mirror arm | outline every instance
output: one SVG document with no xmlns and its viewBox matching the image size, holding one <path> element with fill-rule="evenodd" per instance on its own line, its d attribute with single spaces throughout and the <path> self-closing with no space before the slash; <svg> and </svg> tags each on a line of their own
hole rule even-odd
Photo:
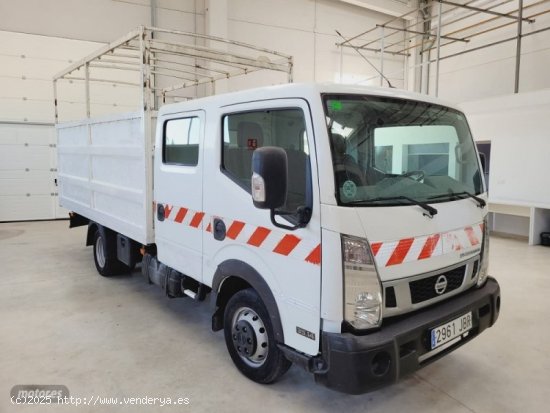
<svg viewBox="0 0 550 413">
<path fill-rule="evenodd" d="M 276 216 L 285 216 L 294 215 L 297 213 L 294 211 L 276 211 L 273 209 L 270 210 L 270 215 L 271 221 L 274 226 L 279 228 L 293 231 L 305 227 L 311 218 L 311 208 L 307 207 L 299 207 L 298 209 L 299 223 L 295 225 L 289 225 L 278 223 L 275 219 Z"/>
<path fill-rule="evenodd" d="M 292 226 L 279 223 L 275 220 L 276 215 L 291 215 L 291 213 L 287 212 L 281 212 L 277 211 L 277 212 L 273 209 L 270 210 L 270 215 L 271 221 L 274 226 L 279 228 L 293 231 L 301 227 L 300 225 L 296 225 Z"/>
</svg>

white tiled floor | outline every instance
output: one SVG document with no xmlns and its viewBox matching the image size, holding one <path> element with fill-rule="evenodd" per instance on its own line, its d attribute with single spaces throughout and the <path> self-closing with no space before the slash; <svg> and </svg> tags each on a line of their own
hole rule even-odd
<svg viewBox="0 0 550 413">
<path fill-rule="evenodd" d="M 141 406 L 139 411 L 188 411 L 291 412 L 296 411 L 335 412 L 508 412 L 529 413 L 550 411 L 550 330 L 550 247 L 529 247 L 522 241 L 494 237 L 491 242 L 491 273 L 499 279 L 502 291 L 502 308 L 498 323 L 472 342 L 397 384 L 374 393 L 358 396 L 340 394 L 316 385 L 310 375 L 294 366 L 279 383 L 268 386 L 257 385 L 242 377 L 233 366 L 226 351 L 222 333 L 210 332 L 210 305 L 189 300 L 169 300 L 155 287 L 145 283 L 139 273 L 110 279 L 101 277 L 95 271 L 90 248 L 84 247 L 85 228 L 69 230 L 67 221 L 0 224 L 0 412 L 136 411 L 136 407 L 114 406 L 82 406 L 78 407 L 14 406 L 10 404 L 9 391 L 14 384 L 65 384 L 74 397 L 189 397 L 190 405 L 178 408 Z"/>
</svg>

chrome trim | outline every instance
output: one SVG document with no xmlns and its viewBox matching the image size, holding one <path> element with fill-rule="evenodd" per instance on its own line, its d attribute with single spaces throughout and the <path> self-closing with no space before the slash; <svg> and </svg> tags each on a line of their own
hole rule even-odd
<svg viewBox="0 0 550 413">
<path fill-rule="evenodd" d="M 409 277 L 382 283 L 384 302 L 382 313 L 383 318 L 401 315 L 413 311 L 426 307 L 456 295 L 476 285 L 479 272 L 479 262 L 478 265 L 478 273 L 472 279 L 472 273 L 475 262 L 480 260 L 479 254 L 469 259 L 460 262 L 451 266 L 425 273 Z M 416 304 L 412 304 L 409 283 L 419 280 L 441 274 L 443 274 L 465 265 L 465 274 L 462 285 L 458 288 L 449 292 L 444 293 L 433 298 Z M 385 308 L 386 298 L 386 287 L 394 287 L 396 302 L 396 307 Z"/>
</svg>

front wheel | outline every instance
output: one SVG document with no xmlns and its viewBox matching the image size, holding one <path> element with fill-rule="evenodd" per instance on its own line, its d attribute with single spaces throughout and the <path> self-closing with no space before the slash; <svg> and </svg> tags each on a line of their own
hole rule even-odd
<svg viewBox="0 0 550 413">
<path fill-rule="evenodd" d="M 268 312 L 258 294 L 252 289 L 244 289 L 232 296 L 226 307 L 224 315 L 224 332 L 227 349 L 236 367 L 248 378 L 259 383 L 266 384 L 274 382 L 290 368 L 291 362 L 285 358 L 275 341 L 273 327 Z"/>
</svg>

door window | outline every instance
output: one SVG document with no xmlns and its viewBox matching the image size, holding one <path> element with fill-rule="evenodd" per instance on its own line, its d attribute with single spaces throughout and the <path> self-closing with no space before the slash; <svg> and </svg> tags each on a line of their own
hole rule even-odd
<svg viewBox="0 0 550 413">
<path fill-rule="evenodd" d="M 187 118 L 172 119 L 165 122 L 164 130 L 163 149 L 163 162 L 167 164 L 172 164 L 192 166 L 196 166 L 198 162 L 199 149 L 200 121 L 199 117 L 185 117 Z"/>
<path fill-rule="evenodd" d="M 309 206 L 306 200 L 310 179 L 309 147 L 308 149 L 304 114 L 302 110 L 298 108 L 279 109 L 244 112 L 227 115 L 223 118 L 223 153 L 222 168 L 229 177 L 246 190 L 250 192 L 250 188 L 252 172 L 252 155 L 255 149 L 264 146 L 273 146 L 285 149 L 288 160 L 288 185 L 287 202 L 284 209 L 288 211 L 295 211 L 301 206 Z"/>
</svg>

